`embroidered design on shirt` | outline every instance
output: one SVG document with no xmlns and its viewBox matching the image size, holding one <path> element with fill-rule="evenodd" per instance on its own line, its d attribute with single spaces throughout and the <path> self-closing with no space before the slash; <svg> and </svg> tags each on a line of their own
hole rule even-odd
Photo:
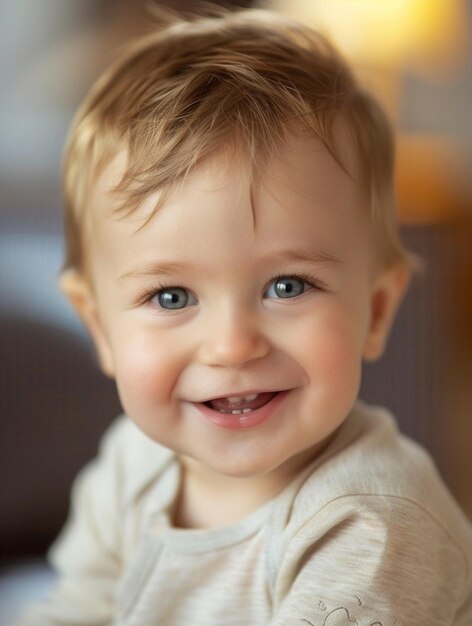
<svg viewBox="0 0 472 626">
<path fill-rule="evenodd" d="M 327 616 L 322 626 L 358 626 L 357 620 L 351 620 L 348 610 L 344 607 L 340 607 L 330 612 Z"/>
<path fill-rule="evenodd" d="M 323 622 L 322 626 L 361 626 L 357 620 L 351 618 L 348 610 L 344 607 L 338 607 L 328 613 Z M 308 626 L 319 626 L 306 619 L 300 621 Z M 370 622 L 368 626 L 384 626 L 380 621 Z M 317 605 L 323 610 L 326 610 L 327 608 L 324 602 L 320 600 Z M 359 606 L 362 606 L 362 600 L 357 594 L 356 597 Z"/>
<path fill-rule="evenodd" d="M 351 620 L 349 613 L 347 609 L 343 607 L 339 607 L 328 614 L 323 622 L 323 626 L 360 626 L 356 620 Z M 304 619 L 301 621 L 310 626 L 316 626 L 308 620 Z"/>
</svg>

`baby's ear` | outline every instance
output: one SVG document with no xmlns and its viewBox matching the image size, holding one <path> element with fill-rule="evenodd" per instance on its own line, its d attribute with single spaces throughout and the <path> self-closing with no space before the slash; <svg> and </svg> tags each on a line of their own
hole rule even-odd
<svg viewBox="0 0 472 626">
<path fill-rule="evenodd" d="M 62 272 L 59 277 L 59 287 L 61 291 L 69 301 L 75 311 L 86 327 L 94 343 L 98 356 L 102 371 L 108 376 L 114 378 L 114 371 L 112 353 L 107 335 L 100 316 L 95 295 L 88 279 L 79 271 L 75 269 L 69 269 Z"/>
<path fill-rule="evenodd" d="M 397 311 L 405 294 L 411 278 L 411 271 L 405 263 L 401 262 L 382 270 L 375 280 L 371 291 L 370 312 L 370 322 L 364 345 L 363 356 L 366 361 L 374 361 L 380 358 L 384 352 L 393 322 Z"/>
</svg>

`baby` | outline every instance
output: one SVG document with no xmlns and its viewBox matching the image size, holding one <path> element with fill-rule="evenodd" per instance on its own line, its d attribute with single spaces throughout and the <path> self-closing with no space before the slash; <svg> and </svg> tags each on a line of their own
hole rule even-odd
<svg viewBox="0 0 472 626">
<path fill-rule="evenodd" d="M 471 626 L 472 622 L 472 530 L 438 475 L 427 452 L 398 432 L 394 419 L 386 410 L 357 401 L 363 361 L 379 359 L 409 280 L 411 263 L 399 240 L 394 211 L 392 133 L 382 111 L 326 40 L 308 28 L 265 11 L 247 10 L 173 23 L 141 40 L 95 84 L 74 121 L 65 162 L 67 260 L 59 283 L 91 334 L 104 372 L 115 380 L 125 413 L 106 432 L 98 458 L 81 473 L 74 486 L 71 518 L 50 554 L 59 575 L 57 586 L 45 604 L 32 610 L 17 623 L 23 626 L 109 625 L 164 626 Z"/>
</svg>

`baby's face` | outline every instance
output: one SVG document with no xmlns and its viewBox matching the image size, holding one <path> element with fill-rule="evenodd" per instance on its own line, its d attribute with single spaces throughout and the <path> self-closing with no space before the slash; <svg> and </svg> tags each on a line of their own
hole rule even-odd
<svg viewBox="0 0 472 626">
<path fill-rule="evenodd" d="M 372 351 L 373 304 L 377 287 L 369 224 L 364 194 L 316 140 L 301 140 L 281 150 L 281 156 L 268 164 L 263 183 L 251 189 L 244 167 L 236 161 L 216 156 L 200 165 L 149 222 L 141 228 L 158 196 L 150 197 L 137 214 L 122 220 L 109 216 L 114 200 L 108 189 L 120 179 L 123 158 L 117 158 L 102 177 L 92 197 L 93 227 L 89 249 L 96 299 L 89 304 L 95 311 L 94 333 L 106 372 L 115 377 L 124 410 L 152 439 L 222 474 L 243 477 L 272 473 L 281 480 L 292 468 L 314 453 L 345 420 L 358 394 L 362 357 Z"/>
</svg>

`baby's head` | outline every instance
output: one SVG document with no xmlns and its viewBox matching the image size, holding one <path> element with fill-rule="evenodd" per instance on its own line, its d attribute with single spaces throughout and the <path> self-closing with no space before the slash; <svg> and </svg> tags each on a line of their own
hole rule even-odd
<svg viewBox="0 0 472 626">
<path fill-rule="evenodd" d="M 104 371 L 115 378 L 123 405 L 132 419 L 154 439 L 221 473 L 249 476 L 295 467 L 301 458 L 323 444 L 347 416 L 358 392 L 362 360 L 380 356 L 408 278 L 406 256 L 397 237 L 393 190 L 393 143 L 390 127 L 376 101 L 359 87 L 349 68 L 326 41 L 311 30 L 264 11 L 245 11 L 173 24 L 141 41 L 96 83 L 79 112 L 73 126 L 65 162 L 67 257 L 61 285 L 92 334 Z"/>
<path fill-rule="evenodd" d="M 119 151 L 127 151 L 127 160 L 118 189 L 121 193 L 117 215 L 130 215 L 148 195 L 157 190 L 171 191 L 196 164 L 215 151 L 238 148 L 256 180 L 269 155 L 277 151 L 298 132 L 318 138 L 344 168 L 349 169 L 347 152 L 351 152 L 356 163 L 351 173 L 366 192 L 366 206 L 376 230 L 376 246 L 385 263 L 390 263 L 404 257 L 396 232 L 392 178 L 393 166 L 393 144 L 391 130 L 383 112 L 374 99 L 358 85 L 349 68 L 325 39 L 312 30 L 268 12 L 252 10 L 189 22 L 178 22 L 143 39 L 96 83 L 77 114 L 71 133 L 65 164 L 65 191 L 67 218 L 67 267 L 83 268 L 87 257 L 87 209 L 90 192 L 104 168 Z"/>
</svg>

